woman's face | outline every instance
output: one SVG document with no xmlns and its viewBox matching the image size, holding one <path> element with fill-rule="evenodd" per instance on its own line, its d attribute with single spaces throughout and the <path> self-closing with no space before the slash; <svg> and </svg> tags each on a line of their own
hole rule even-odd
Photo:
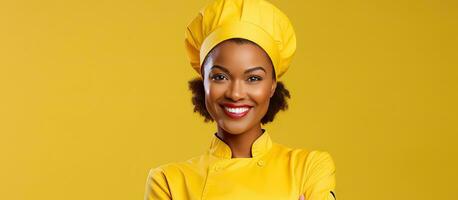
<svg viewBox="0 0 458 200">
<path fill-rule="evenodd" d="M 268 56 L 263 49 L 252 43 L 247 43 L 239 44 L 232 41 L 225 41 L 216 46 L 208 56 L 203 66 L 203 76 L 205 92 L 205 98 L 206 108 L 219 127 L 232 134 L 240 134 L 260 125 L 260 122 L 268 110 L 270 97 L 275 93 L 276 82 L 273 76 L 273 67 Z"/>
</svg>

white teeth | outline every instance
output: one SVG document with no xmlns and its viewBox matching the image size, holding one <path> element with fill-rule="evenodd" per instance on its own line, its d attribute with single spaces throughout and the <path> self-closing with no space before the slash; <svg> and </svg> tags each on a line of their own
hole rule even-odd
<svg viewBox="0 0 458 200">
<path fill-rule="evenodd" d="M 225 107 L 225 109 L 229 112 L 233 113 L 238 114 L 245 112 L 250 109 L 246 107 L 237 108 L 233 108 Z"/>
</svg>

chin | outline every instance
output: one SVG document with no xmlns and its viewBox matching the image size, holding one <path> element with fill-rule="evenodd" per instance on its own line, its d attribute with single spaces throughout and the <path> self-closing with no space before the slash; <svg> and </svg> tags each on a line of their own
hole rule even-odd
<svg viewBox="0 0 458 200">
<path fill-rule="evenodd" d="M 224 120 L 222 120 L 217 124 L 228 133 L 236 135 L 244 133 L 250 129 L 252 125 L 252 124 L 246 122 L 240 121 Z"/>
</svg>

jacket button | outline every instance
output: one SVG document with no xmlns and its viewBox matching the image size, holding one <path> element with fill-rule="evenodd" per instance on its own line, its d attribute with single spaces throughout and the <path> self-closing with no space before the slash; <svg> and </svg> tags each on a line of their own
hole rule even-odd
<svg viewBox="0 0 458 200">
<path fill-rule="evenodd" d="M 221 170 L 221 166 L 217 165 L 215 165 L 214 170 L 216 171 L 220 171 Z"/>
<path fill-rule="evenodd" d="M 262 160 L 259 160 L 257 163 L 257 164 L 259 167 L 263 167 L 265 164 L 266 163 Z"/>
</svg>

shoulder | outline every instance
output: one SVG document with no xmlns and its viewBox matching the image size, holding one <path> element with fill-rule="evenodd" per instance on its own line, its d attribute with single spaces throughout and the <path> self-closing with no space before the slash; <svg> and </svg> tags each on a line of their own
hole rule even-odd
<svg viewBox="0 0 458 200">
<path fill-rule="evenodd" d="M 335 169 L 335 165 L 334 161 L 332 157 L 328 151 L 320 150 L 295 149 L 293 149 L 291 154 L 293 155 L 296 162 L 301 171 L 305 173 L 304 175 L 309 175 L 311 176 L 322 173 L 328 173 L 326 174 L 334 173 Z"/>
<path fill-rule="evenodd" d="M 334 162 L 329 152 L 322 150 L 312 150 L 301 148 L 292 148 L 282 145 L 283 144 L 274 143 L 273 148 L 274 146 L 272 154 L 276 154 L 277 157 L 280 154 L 287 155 L 291 161 L 293 161 L 298 164 L 301 164 L 307 166 L 314 166 L 319 165 L 323 167 L 332 168 L 334 168 Z"/>
<path fill-rule="evenodd" d="M 312 167 L 314 166 L 318 166 L 322 169 L 333 170 L 335 169 L 335 165 L 332 157 L 329 152 L 320 150 L 315 150 L 308 153 L 306 160 L 306 165 L 308 165 Z M 315 169 L 318 170 L 320 169 Z"/>
<path fill-rule="evenodd" d="M 304 169 L 306 176 L 305 181 L 310 184 L 314 184 L 320 182 L 325 182 L 333 187 L 335 183 L 335 164 L 331 155 L 327 151 L 315 150 L 309 153 L 306 160 Z"/>
<path fill-rule="evenodd" d="M 335 176 L 335 164 L 331 155 L 328 151 L 320 150 L 312 150 L 296 148 L 289 148 L 282 146 L 277 146 L 283 151 L 288 153 L 289 163 L 293 170 L 293 174 L 301 193 L 305 195 L 306 199 L 330 199 L 334 200 Z"/>
<path fill-rule="evenodd" d="M 162 185 L 163 187 L 168 185 L 167 177 L 166 176 L 166 172 L 165 172 L 169 165 L 170 164 L 166 164 L 158 166 L 151 168 L 149 168 L 148 174 L 147 183 L 153 185 Z"/>
<path fill-rule="evenodd" d="M 312 150 L 300 148 L 290 148 L 280 144 L 275 144 L 274 147 L 273 156 L 277 158 L 286 156 L 290 165 L 294 171 L 295 175 L 302 184 L 315 182 L 326 177 L 330 177 L 334 176 L 335 172 L 335 164 L 333 159 L 331 155 L 328 151 L 320 150 Z"/>
<path fill-rule="evenodd" d="M 172 191 L 177 191 L 185 185 L 185 178 L 194 173 L 193 169 L 195 165 L 196 160 L 200 160 L 196 157 L 183 162 L 173 162 L 159 165 L 155 167 L 149 169 L 146 184 L 145 200 L 162 199 L 172 199 Z"/>
<path fill-rule="evenodd" d="M 172 162 L 158 165 L 158 166 L 149 169 L 149 177 L 155 177 L 159 178 L 166 179 L 169 177 L 178 177 L 174 175 L 176 175 L 190 172 L 191 171 L 199 170 L 200 169 L 203 155 L 199 156 L 193 157 L 184 161 L 176 162 Z"/>
<path fill-rule="evenodd" d="M 150 168 L 147 179 L 146 183 L 146 187 L 144 199 L 146 200 L 159 199 L 171 199 L 171 193 L 169 183 L 165 174 L 163 166 L 158 166 L 160 167 Z"/>
<path fill-rule="evenodd" d="M 146 195 L 148 195 L 146 199 L 171 199 L 172 191 L 178 191 L 187 190 L 184 186 L 187 186 L 189 181 L 193 182 L 200 181 L 201 177 L 200 175 L 205 173 L 206 169 L 208 168 L 205 156 L 197 156 L 181 162 L 173 162 L 160 165 L 149 169 L 148 177 L 147 182 L 147 190 Z"/>
</svg>

